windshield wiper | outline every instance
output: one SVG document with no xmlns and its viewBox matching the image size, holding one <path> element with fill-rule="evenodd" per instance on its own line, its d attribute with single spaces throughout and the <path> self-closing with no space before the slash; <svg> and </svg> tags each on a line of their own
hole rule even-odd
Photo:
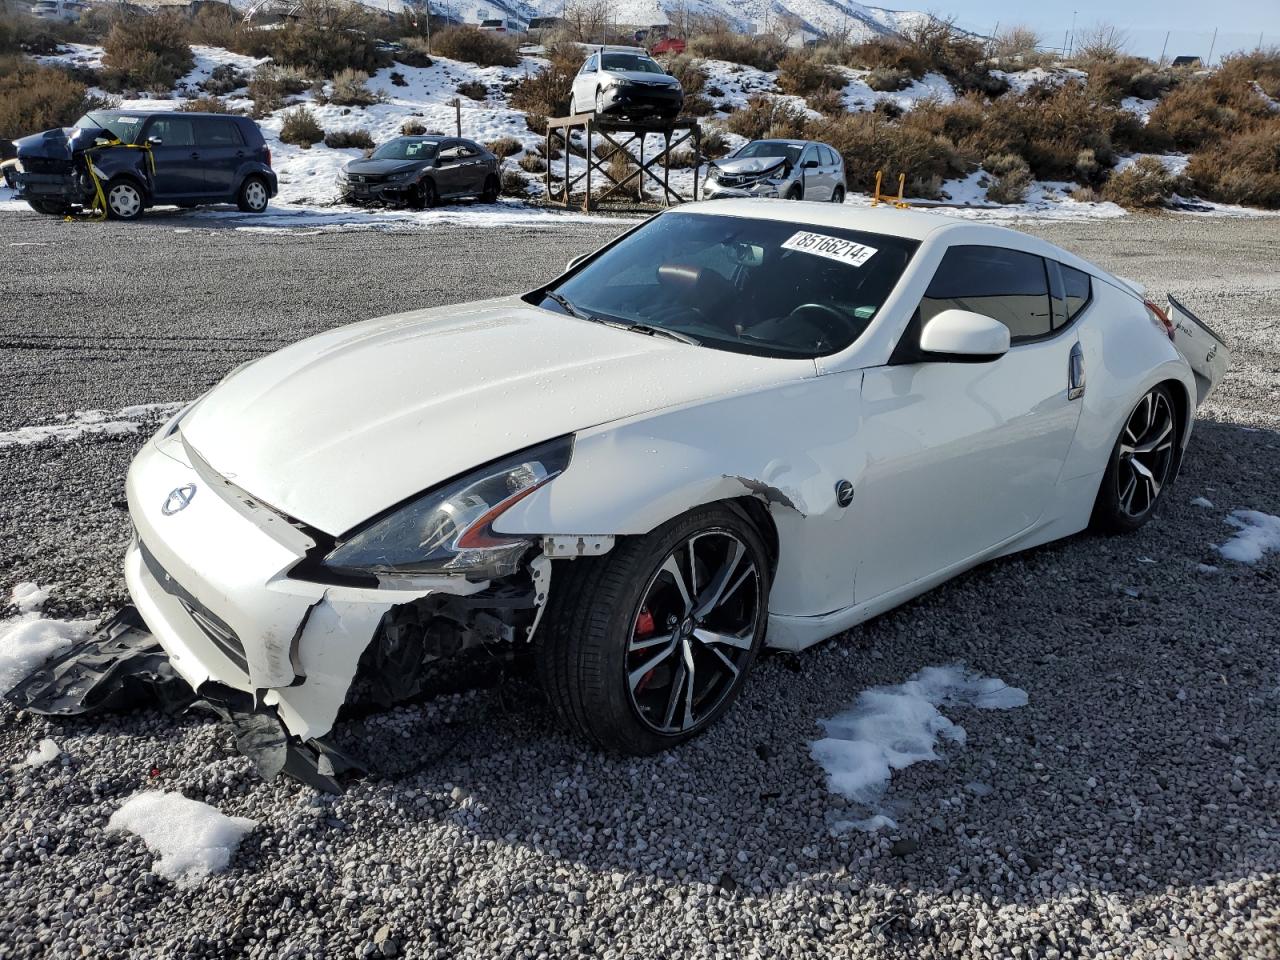
<svg viewBox="0 0 1280 960">
<path fill-rule="evenodd" d="M 654 326 L 644 323 L 610 318 L 588 313 L 580 309 L 560 293 L 549 289 L 543 291 L 543 295 L 556 303 L 570 315 L 576 318 L 636 332 L 651 336 L 662 337 L 691 345 L 701 346 L 703 342 L 691 336 L 668 329 Z"/>
<path fill-rule="evenodd" d="M 661 337 L 696 346 L 702 346 L 702 341 L 692 336 L 669 329 L 638 322 L 621 324 L 626 329 L 656 337 Z"/>
<path fill-rule="evenodd" d="M 547 289 L 543 291 L 543 295 L 556 303 L 570 315 L 578 319 L 591 320 L 597 320 L 598 318 L 588 315 L 580 310 L 567 298 L 555 291 Z"/>
</svg>

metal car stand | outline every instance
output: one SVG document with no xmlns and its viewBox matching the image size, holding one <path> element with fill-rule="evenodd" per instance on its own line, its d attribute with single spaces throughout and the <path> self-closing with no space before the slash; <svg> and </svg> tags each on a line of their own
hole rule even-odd
<svg viewBox="0 0 1280 960">
<path fill-rule="evenodd" d="M 585 213 L 599 208 L 603 200 L 628 198 L 644 204 L 646 177 L 661 188 L 660 205 L 665 207 L 685 201 L 669 184 L 670 158 L 673 150 L 691 141 L 695 157 L 693 201 L 698 199 L 699 187 L 697 173 L 702 160 L 700 151 L 701 127 L 696 119 L 682 117 L 666 122 L 645 123 L 588 114 L 549 119 L 547 123 L 545 147 L 547 166 L 544 176 L 547 201 L 570 208 L 578 184 L 583 183 L 581 208 Z M 586 170 L 573 177 L 570 171 L 570 155 L 584 149 L 570 139 L 576 130 L 584 133 Z M 610 161 L 620 152 L 626 153 L 636 168 L 619 180 L 609 168 Z M 552 180 L 552 147 L 563 150 L 564 179 L 555 185 Z M 645 158 L 645 139 L 648 134 L 660 134 L 664 140 L 663 146 L 649 158 Z M 593 173 L 609 185 L 598 197 L 592 194 Z M 600 157 L 595 154 L 595 139 L 598 135 L 608 147 Z M 638 156 L 632 155 L 627 148 L 639 141 Z"/>
</svg>

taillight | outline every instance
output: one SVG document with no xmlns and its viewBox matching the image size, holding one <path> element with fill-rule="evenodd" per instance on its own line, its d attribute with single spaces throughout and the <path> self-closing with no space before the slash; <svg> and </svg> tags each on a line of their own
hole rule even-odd
<svg viewBox="0 0 1280 960">
<path fill-rule="evenodd" d="M 1170 340 L 1173 341 L 1175 337 L 1175 328 L 1165 311 L 1152 301 L 1148 299 L 1144 303 L 1153 322 L 1165 332 Z"/>
</svg>

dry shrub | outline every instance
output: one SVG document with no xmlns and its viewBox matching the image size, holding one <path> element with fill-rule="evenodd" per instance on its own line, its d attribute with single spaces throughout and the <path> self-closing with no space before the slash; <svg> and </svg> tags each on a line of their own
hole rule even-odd
<svg viewBox="0 0 1280 960">
<path fill-rule="evenodd" d="M 395 54 L 395 60 L 407 66 L 419 68 L 426 68 L 433 65 L 433 61 L 430 55 L 427 42 L 424 37 L 409 36 L 402 39 L 402 49 Z"/>
<path fill-rule="evenodd" d="M 904 70 L 913 77 L 922 77 L 929 69 L 929 64 L 921 51 L 896 38 L 879 37 L 848 47 L 845 53 L 845 64 L 856 68 L 874 70 L 879 69 Z"/>
<path fill-rule="evenodd" d="M 1098 23 L 1080 31 L 1075 40 L 1076 60 L 1086 63 L 1093 61 L 1112 60 L 1121 57 L 1128 42 L 1128 33 L 1109 23 Z"/>
<path fill-rule="evenodd" d="M 530 173 L 541 173 L 547 170 L 547 162 L 541 156 L 527 152 L 518 162 L 520 167 L 524 170 Z"/>
<path fill-rule="evenodd" d="M 191 43 L 219 47 L 233 50 L 243 43 L 243 35 L 247 28 L 242 19 L 229 5 L 209 4 L 200 7 L 190 22 L 189 37 Z"/>
<path fill-rule="evenodd" d="M 367 130 L 363 129 L 353 129 L 349 130 L 331 131 L 325 134 L 324 141 L 326 146 L 335 149 L 353 149 L 372 150 L 377 145 Z"/>
<path fill-rule="evenodd" d="M 1004 29 L 996 36 L 992 51 L 995 56 L 1002 58 L 1024 58 L 1035 54 L 1041 41 L 1039 34 L 1032 28 L 1025 25 L 1012 25 Z"/>
<path fill-rule="evenodd" d="M 372 91 L 368 87 L 369 75 L 362 71 L 345 69 L 338 72 L 333 79 L 333 88 L 328 97 L 330 103 L 346 106 L 368 106 L 385 100 L 385 95 Z"/>
<path fill-rule="evenodd" d="M 686 147 L 680 147 L 670 152 L 668 162 L 670 169 L 688 169 L 695 168 L 698 164 L 698 159 L 693 149 Z"/>
<path fill-rule="evenodd" d="M 986 197 L 993 202 L 1001 204 L 1015 204 L 1022 203 L 1032 182 L 1032 177 L 1029 167 L 1023 158 L 1014 154 L 998 154 L 986 158 L 983 162 L 983 168 L 993 177 L 986 189 Z"/>
<path fill-rule="evenodd" d="M 188 41 L 187 20 L 172 12 L 124 16 L 116 20 L 104 40 L 104 67 L 101 74 L 101 85 L 110 90 L 138 89 L 161 94 L 168 93 L 192 68 L 194 60 Z"/>
<path fill-rule="evenodd" d="M 481 66 L 516 66 L 521 62 L 515 42 L 503 34 L 481 31 L 473 27 L 459 26 L 442 30 L 433 37 L 433 48 L 435 53 L 440 56 Z"/>
<path fill-rule="evenodd" d="M 1162 206 L 1175 191 L 1177 180 L 1156 156 L 1143 156 L 1127 168 L 1111 175 L 1101 189 L 1102 198 L 1130 209 L 1144 209 Z"/>
<path fill-rule="evenodd" d="M 1173 145 L 1182 150 L 1194 150 L 1228 136 L 1251 129 L 1273 119 L 1273 113 L 1268 102 L 1255 88 L 1252 81 L 1233 72 L 1220 72 L 1182 83 L 1159 102 L 1150 114 L 1147 125 L 1154 135 L 1162 135 Z"/>
<path fill-rule="evenodd" d="M 1224 57 L 1216 73 L 1225 83 L 1256 83 L 1270 97 L 1280 100 L 1280 47 L 1272 47 Z"/>
<path fill-rule="evenodd" d="M 826 89 L 810 95 L 806 98 L 806 102 L 810 108 L 825 115 L 839 114 L 846 111 L 842 90 Z"/>
<path fill-rule="evenodd" d="M 778 67 L 777 86 L 784 93 L 800 96 L 806 96 L 828 90 L 842 90 L 846 85 L 846 78 L 842 73 L 823 62 L 812 50 L 790 52 L 780 60 Z"/>
<path fill-rule="evenodd" d="M 942 180 L 962 172 L 961 162 L 952 144 L 944 138 L 925 131 L 889 121 L 870 113 L 857 113 L 813 123 L 805 133 L 809 138 L 823 140 L 841 153 L 845 161 L 846 177 L 849 188 L 868 192 L 873 189 L 877 168 L 884 171 L 886 185 L 895 184 L 899 173 L 906 174 L 908 191 L 914 196 L 937 197 Z"/>
<path fill-rule="evenodd" d="M 699 146 L 702 156 L 707 159 L 718 159 L 724 157 L 730 150 L 728 139 L 718 130 L 708 129 L 703 131 Z"/>
<path fill-rule="evenodd" d="M 706 87 L 708 73 L 702 61 L 687 54 L 681 54 L 667 59 L 663 65 L 667 72 L 678 79 L 687 99 L 703 94 Z"/>
<path fill-rule="evenodd" d="M 290 110 L 284 115 L 280 134 L 281 141 L 300 146 L 305 149 L 325 139 L 325 132 L 309 109 L 300 106 Z"/>
<path fill-rule="evenodd" d="M 1198 191 L 1215 201 L 1259 206 L 1273 209 L 1280 208 L 1280 114 L 1270 125 L 1241 133 L 1209 145 L 1191 158 L 1187 173 Z"/>
<path fill-rule="evenodd" d="M 200 89 L 208 94 L 216 96 L 224 96 L 247 86 L 250 79 L 249 75 L 230 64 L 223 64 L 214 68 L 207 79 L 200 85 Z"/>
<path fill-rule="evenodd" d="M 48 129 L 72 125 L 84 112 L 105 106 L 104 102 L 87 94 L 85 86 L 60 69 L 40 65 L 24 57 L 4 56 L 0 58 L 0 139 L 10 140 Z"/>
<path fill-rule="evenodd" d="M 389 63 L 389 59 L 374 45 L 374 38 L 380 22 L 364 7 L 335 0 L 302 0 L 293 19 L 273 29 L 252 29 L 242 32 L 238 38 L 237 51 L 254 56 L 269 56 L 279 65 L 292 67 L 328 79 L 346 68 L 371 74 Z"/>
<path fill-rule="evenodd" d="M 459 94 L 475 101 L 484 101 L 488 94 L 488 88 L 486 84 L 478 81 L 466 81 L 457 85 L 456 92 Z"/>
<path fill-rule="evenodd" d="M 872 69 L 863 79 L 869 88 L 878 92 L 894 92 L 902 90 L 911 85 L 913 78 L 911 72 L 905 69 L 886 67 Z"/>
<path fill-rule="evenodd" d="M 421 120 L 411 117 L 402 122 L 401 129 L 401 135 L 406 136 L 421 136 L 427 134 L 427 128 Z"/>
<path fill-rule="evenodd" d="M 294 71 L 282 69 L 267 62 L 256 69 L 248 85 L 248 93 L 253 102 L 252 115 L 257 118 L 261 118 L 283 107 L 287 96 L 300 93 L 308 88 L 308 81 Z"/>
<path fill-rule="evenodd" d="M 765 96 L 757 95 L 750 98 L 746 106 L 730 114 L 725 123 L 726 129 L 750 140 L 768 137 L 795 137 L 802 134 L 805 123 L 804 111 L 788 102 Z"/>
<path fill-rule="evenodd" d="M 519 197 L 526 197 L 529 192 L 530 180 L 525 174 L 513 168 L 503 166 L 501 173 L 501 187 L 502 193 Z"/>
<path fill-rule="evenodd" d="M 42 20 L 29 16 L 24 12 L 0 14 L 0 54 L 23 52 L 34 55 L 56 54 L 62 44 L 74 42 L 88 42 L 90 38 L 82 25 L 50 20 Z"/>
<path fill-rule="evenodd" d="M 529 116 L 528 124 L 531 131 L 538 132 L 545 130 L 545 118 L 562 116 L 567 113 L 571 84 L 583 60 L 582 50 L 575 43 L 559 42 L 546 47 L 544 55 L 550 63 L 539 71 L 522 79 L 509 94 L 510 106 L 523 111 Z M 535 125 L 535 117 L 541 122 Z"/>
<path fill-rule="evenodd" d="M 732 62 L 767 71 L 776 70 L 786 51 L 786 45 L 780 40 L 771 36 L 752 37 L 737 33 L 724 25 L 718 25 L 716 29 L 691 38 L 687 45 L 687 52 L 704 58 Z"/>
<path fill-rule="evenodd" d="M 503 159 L 521 152 L 523 148 L 522 143 L 513 137 L 507 136 L 485 143 L 486 148 L 497 157 Z"/>
<path fill-rule="evenodd" d="M 1146 59 L 1130 56 L 1119 56 L 1111 59 L 1090 61 L 1081 65 L 1088 75 L 1088 87 L 1094 95 L 1109 102 L 1116 103 L 1129 96 L 1145 99 L 1155 99 L 1162 96 L 1176 85 L 1179 78 L 1172 70 L 1159 68 Z"/>
<path fill-rule="evenodd" d="M 233 114 L 237 112 L 229 107 L 225 101 L 220 97 L 212 95 L 206 95 L 186 100 L 178 109 L 183 112 L 194 112 L 220 114 Z"/>
</svg>

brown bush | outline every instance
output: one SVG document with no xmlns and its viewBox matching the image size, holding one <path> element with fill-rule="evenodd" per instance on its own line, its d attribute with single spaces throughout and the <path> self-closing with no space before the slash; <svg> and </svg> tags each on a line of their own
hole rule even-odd
<svg viewBox="0 0 1280 960">
<path fill-rule="evenodd" d="M 530 173 L 541 173 L 547 170 L 547 163 L 545 159 L 537 154 L 527 153 L 518 162 L 520 167 L 524 170 Z"/>
<path fill-rule="evenodd" d="M 481 31 L 473 27 L 460 26 L 443 29 L 433 37 L 433 52 L 440 56 L 481 66 L 516 66 L 521 62 L 515 42 L 503 34 Z"/>
<path fill-rule="evenodd" d="M 844 63 L 855 68 L 874 70 L 879 69 L 904 70 L 913 77 L 922 77 L 930 68 L 930 64 L 921 51 L 898 39 L 880 37 L 849 46 L 844 54 Z"/>
<path fill-rule="evenodd" d="M 1280 115 L 1267 126 L 1240 133 L 1210 145 L 1192 156 L 1187 172 L 1197 190 L 1210 199 L 1221 202 L 1252 205 L 1275 209 L 1280 208 Z"/>
<path fill-rule="evenodd" d="M 1005 58 L 1021 58 L 1035 55 L 1041 40 L 1040 35 L 1032 28 L 1025 25 L 1012 25 L 1004 29 L 996 36 L 992 51 L 996 57 Z"/>
<path fill-rule="evenodd" d="M 40 65 L 24 57 L 2 56 L 0 60 L 0 139 L 10 140 L 48 129 L 72 125 L 84 112 L 105 106 L 104 102 L 87 94 L 85 86 L 60 69 Z"/>
<path fill-rule="evenodd" d="M 992 178 L 986 189 L 987 199 L 1000 204 L 1015 204 L 1022 203 L 1032 182 L 1031 172 L 1025 160 L 1021 157 L 1014 154 L 999 154 L 986 158 L 983 162 L 983 168 L 990 174 Z"/>
<path fill-rule="evenodd" d="M 1272 119 L 1273 114 L 1267 101 L 1253 86 L 1253 82 L 1233 71 L 1185 81 L 1162 99 L 1151 112 L 1147 125 L 1153 136 L 1163 135 L 1173 145 L 1184 150 L 1194 150 L 1227 136 L 1254 128 Z"/>
<path fill-rule="evenodd" d="M 268 63 L 257 67 L 248 85 L 248 94 L 253 102 L 253 117 L 261 118 L 283 107 L 287 96 L 300 93 L 308 88 L 308 82 L 297 73 L 279 68 L 273 64 Z"/>
<path fill-rule="evenodd" d="M 731 132 L 751 140 L 767 137 L 796 137 L 802 133 L 805 123 L 805 112 L 787 102 L 767 96 L 756 95 L 750 98 L 746 106 L 735 111 L 725 120 L 725 127 Z"/>
<path fill-rule="evenodd" d="M 207 79 L 200 84 L 200 89 L 208 94 L 216 96 L 224 96 L 247 86 L 250 79 L 249 75 L 230 64 L 223 64 L 214 68 Z"/>
<path fill-rule="evenodd" d="M 530 183 L 529 178 L 519 171 L 513 168 L 504 166 L 501 172 L 501 187 L 502 193 L 523 198 L 528 196 Z"/>
<path fill-rule="evenodd" d="M 327 97 L 330 103 L 346 106 L 368 106 L 385 100 L 385 95 L 370 90 L 368 86 L 369 75 L 362 71 L 345 69 L 339 71 L 333 78 L 333 88 Z"/>
<path fill-rule="evenodd" d="M 220 47 L 235 50 L 243 41 L 243 34 L 247 28 L 242 19 L 229 5 L 209 4 L 200 7 L 189 23 L 189 39 L 191 43 Z"/>
<path fill-rule="evenodd" d="M 280 133 L 281 141 L 300 146 L 305 149 L 325 139 L 325 132 L 309 109 L 300 106 L 285 112 Z"/>
<path fill-rule="evenodd" d="M 328 79 L 344 69 L 358 70 L 370 74 L 389 64 L 389 58 L 376 47 L 373 40 L 380 23 L 361 5 L 344 3 L 339 0 L 302 0 L 295 18 L 274 29 L 246 29 L 237 36 L 237 52 L 259 57 L 270 56 L 278 65 L 296 68 Z"/>
<path fill-rule="evenodd" d="M 734 32 L 726 27 L 722 27 L 694 37 L 688 41 L 687 52 L 704 58 L 732 62 L 767 71 L 776 70 L 787 49 L 782 41 L 772 37 L 753 37 Z"/>
<path fill-rule="evenodd" d="M 810 108 L 825 115 L 839 114 L 845 112 L 846 109 L 842 90 L 825 89 L 806 97 L 806 103 Z"/>
<path fill-rule="evenodd" d="M 567 113 L 571 84 L 582 62 L 582 51 L 576 44 L 562 42 L 546 46 L 544 55 L 550 63 L 539 71 L 522 79 L 509 94 L 509 102 L 511 106 L 530 115 L 528 122 L 530 130 L 542 133 L 545 129 L 545 117 L 560 117 Z M 536 117 L 540 119 L 538 125 L 533 124 Z"/>
<path fill-rule="evenodd" d="M 667 59 L 663 65 L 667 72 L 678 79 L 685 94 L 686 100 L 703 94 L 705 89 L 708 77 L 707 71 L 703 63 L 698 59 L 687 54 L 682 54 Z"/>
<path fill-rule="evenodd" d="M 475 101 L 483 101 L 487 98 L 488 92 L 488 88 L 486 84 L 478 81 L 466 81 L 457 85 L 456 92 L 459 94 Z"/>
<path fill-rule="evenodd" d="M 914 196 L 937 197 L 942 180 L 964 171 L 953 145 L 946 139 L 923 130 L 888 121 L 871 113 L 856 113 L 812 123 L 803 134 L 810 138 L 823 140 L 841 153 L 845 161 L 846 177 L 849 188 L 868 192 L 873 189 L 877 169 L 883 170 L 887 184 L 895 184 L 899 173 L 906 174 L 908 191 Z"/>
<path fill-rule="evenodd" d="M 425 68 L 432 66 L 433 62 L 429 52 L 427 41 L 423 37 L 409 36 L 402 39 L 402 49 L 396 53 L 394 59 L 398 62 L 410 67 Z"/>
<path fill-rule="evenodd" d="M 179 15 L 170 13 L 125 16 L 117 19 L 104 40 L 104 53 L 101 83 L 108 90 L 138 89 L 165 95 L 192 69 L 194 59 L 189 45 L 186 20 Z"/>
<path fill-rule="evenodd" d="M 87 42 L 91 39 L 80 25 L 58 21 L 37 19 L 22 13 L 0 14 L 0 54 L 23 52 L 34 55 L 56 54 L 62 44 L 74 42 Z"/>
<path fill-rule="evenodd" d="M 1112 103 L 1117 103 L 1126 97 L 1132 96 L 1144 99 L 1155 99 L 1162 96 L 1176 85 L 1179 78 L 1172 70 L 1159 68 L 1146 59 L 1130 56 L 1119 56 L 1109 59 L 1088 61 L 1079 64 L 1088 74 L 1087 85 L 1094 96 Z"/>
<path fill-rule="evenodd" d="M 881 67 L 871 70 L 863 79 L 869 88 L 878 92 L 896 92 L 910 86 L 913 81 L 912 73 L 905 69 Z"/>
<path fill-rule="evenodd" d="M 823 62 L 810 51 L 792 51 L 782 58 L 778 66 L 777 85 L 783 93 L 800 96 L 806 96 L 828 90 L 843 90 L 847 83 L 845 75 Z"/>
<path fill-rule="evenodd" d="M 1224 57 L 1216 74 L 1226 83 L 1256 83 L 1270 97 L 1280 100 L 1280 47 L 1272 47 L 1267 49 L 1259 49 L 1249 53 L 1241 53 Z"/>
<path fill-rule="evenodd" d="M 671 169 L 690 169 L 697 166 L 697 156 L 691 148 L 687 147 L 680 147 L 670 152 L 668 160 Z"/>
<path fill-rule="evenodd" d="M 700 141 L 700 151 L 705 159 L 718 159 L 725 156 L 729 151 L 729 143 L 727 139 L 719 130 L 709 129 L 703 131 Z"/>
<path fill-rule="evenodd" d="M 522 143 L 515 138 L 507 136 L 485 143 L 486 148 L 493 154 L 501 159 L 520 153 L 523 149 Z"/>
<path fill-rule="evenodd" d="M 220 97 L 212 95 L 206 95 L 186 100 L 178 109 L 183 112 L 196 112 L 220 114 L 234 114 L 239 111 L 231 109 L 225 101 Z"/>
<path fill-rule="evenodd" d="M 372 150 L 377 145 L 367 130 L 363 129 L 352 129 L 350 130 L 331 131 L 325 134 L 324 141 L 326 146 L 335 149 L 353 149 Z"/>
<path fill-rule="evenodd" d="M 1177 180 L 1166 169 L 1163 163 L 1155 156 L 1143 156 L 1127 168 L 1111 175 L 1101 189 L 1101 198 L 1131 209 L 1142 209 L 1162 206 L 1175 191 Z"/>
<path fill-rule="evenodd" d="M 402 122 L 400 133 L 404 136 L 421 136 L 427 134 L 427 128 L 421 120 L 411 117 Z"/>
</svg>

